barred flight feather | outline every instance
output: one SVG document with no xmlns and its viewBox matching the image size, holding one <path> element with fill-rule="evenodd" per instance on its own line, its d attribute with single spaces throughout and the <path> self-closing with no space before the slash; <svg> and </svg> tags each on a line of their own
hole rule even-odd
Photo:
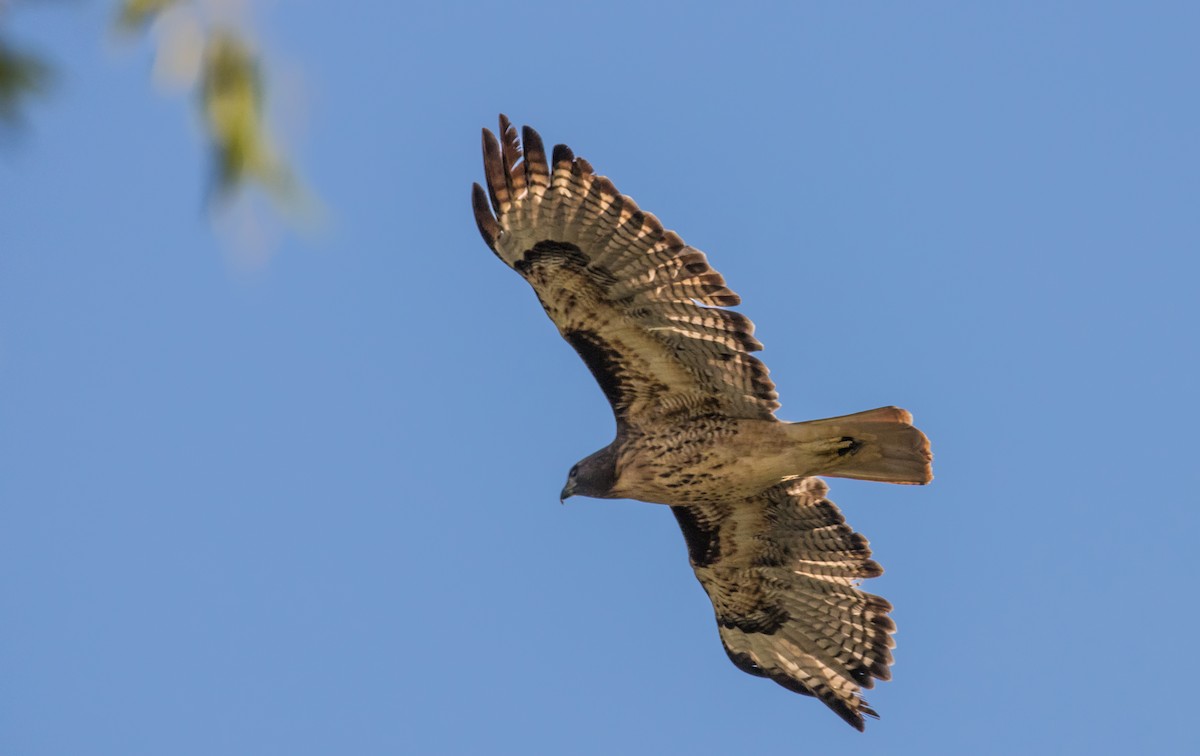
<svg viewBox="0 0 1200 756">
<path fill-rule="evenodd" d="M 695 573 L 714 603 L 723 642 L 732 654 L 793 691 L 798 686 L 821 699 L 852 725 L 862 730 L 862 716 L 874 716 L 857 689 L 873 687 L 875 679 L 889 680 L 894 624 L 887 614 L 891 607 L 885 600 L 855 588 L 856 579 L 878 575 L 882 571 L 871 558 L 867 540 L 847 526 L 836 506 L 823 497 L 828 487 L 817 478 L 808 478 L 780 484 L 741 506 L 726 505 L 675 507 L 676 516 L 693 524 L 684 528 Z M 754 631 L 738 618 L 761 616 L 765 611 L 788 618 L 777 627 Z M 705 554 L 720 554 L 712 564 Z"/>
<path fill-rule="evenodd" d="M 873 716 L 857 689 L 873 687 L 875 679 L 890 679 L 893 621 L 886 615 L 891 607 L 886 601 L 854 587 L 858 579 L 880 574 L 880 567 L 872 560 L 866 539 L 846 526 L 839 510 L 823 496 L 827 488 L 820 479 L 809 478 L 777 485 L 743 506 L 726 505 L 675 507 L 676 516 L 705 526 L 703 535 L 696 527 L 684 528 L 695 573 L 714 603 L 722 640 L 731 653 L 788 688 L 813 693 L 857 729 L 863 728 L 863 716 Z M 738 618 L 761 616 L 767 610 L 787 619 L 776 628 L 754 628 Z M 719 554 L 720 558 L 710 565 L 704 554 Z"/>
<path fill-rule="evenodd" d="M 626 385 L 635 397 L 617 418 L 625 426 L 654 409 L 642 400 L 646 384 L 663 385 L 682 396 L 704 394 L 716 397 L 721 410 L 735 417 L 769 419 L 779 404 L 766 367 L 748 353 L 761 348 L 746 317 L 713 308 L 740 301 L 700 251 L 686 245 L 677 234 L 665 231 L 656 217 L 640 210 L 633 200 L 619 193 L 608 179 L 594 174 L 591 164 L 576 157 L 566 145 L 555 145 L 548 166 L 540 137 L 529 127 L 523 128 L 524 150 L 510 121 L 502 117 L 499 138 L 485 128 L 482 138 L 487 194 L 494 217 L 480 202 L 478 189 L 472 197 L 480 233 L 499 257 L 532 283 L 547 312 L 564 334 L 580 325 L 563 310 L 584 300 L 593 311 L 588 319 L 607 343 L 616 341 L 647 356 L 644 373 L 627 369 Z M 528 254 L 538 243 L 551 241 L 575 246 L 583 265 L 565 266 L 545 258 L 531 259 Z M 692 402 L 672 402 L 658 391 L 655 399 L 672 407 Z M 605 329 L 620 329 L 622 338 L 608 338 Z M 640 327 L 634 334 L 624 324 L 633 322 Z"/>
</svg>

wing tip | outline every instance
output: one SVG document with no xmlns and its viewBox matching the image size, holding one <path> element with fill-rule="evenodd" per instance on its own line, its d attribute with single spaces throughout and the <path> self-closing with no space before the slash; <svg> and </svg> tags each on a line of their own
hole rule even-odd
<svg viewBox="0 0 1200 756">
<path fill-rule="evenodd" d="M 502 208 L 508 201 L 508 181 L 507 174 L 504 169 L 501 148 L 498 138 L 490 129 L 482 128 L 482 148 L 484 164 L 485 179 L 487 186 L 487 192 L 494 212 L 498 214 L 502 212 Z"/>
<path fill-rule="evenodd" d="M 539 133 L 533 128 L 527 125 L 522 127 L 522 139 L 524 147 L 526 179 L 530 187 L 538 187 L 542 190 L 549 187 L 550 170 L 546 159 L 544 144 Z"/>
<path fill-rule="evenodd" d="M 725 644 L 725 650 L 731 661 L 742 671 L 755 676 L 770 679 L 788 690 L 803 695 L 817 698 L 849 725 L 861 732 L 865 731 L 865 717 L 879 719 L 878 713 L 858 694 L 848 698 L 839 696 L 826 687 L 821 691 L 814 691 L 799 681 L 781 672 L 764 668 L 757 664 L 750 654 L 734 651 Z"/>
<path fill-rule="evenodd" d="M 557 144 L 553 147 L 552 154 L 551 163 L 556 166 L 560 164 L 570 164 L 574 162 L 575 158 L 573 151 L 566 144 Z"/>
<path fill-rule="evenodd" d="M 489 198 L 487 193 L 477 181 L 472 188 L 472 204 L 475 218 L 479 232 L 489 247 L 495 252 L 495 244 L 501 232 L 501 228 L 489 207 Z"/>
<path fill-rule="evenodd" d="M 815 697 L 823 703 L 841 719 L 859 732 L 865 732 L 865 717 L 879 719 L 878 713 L 857 693 L 848 698 L 839 696 L 827 687 L 821 686 L 822 690 L 814 691 L 782 673 L 768 672 L 765 676 L 787 689 L 805 695 Z"/>
</svg>

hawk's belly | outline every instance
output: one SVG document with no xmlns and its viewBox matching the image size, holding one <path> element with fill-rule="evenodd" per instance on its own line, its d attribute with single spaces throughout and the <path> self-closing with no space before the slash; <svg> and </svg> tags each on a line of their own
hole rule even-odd
<svg viewBox="0 0 1200 756">
<path fill-rule="evenodd" d="M 753 496 L 783 480 L 815 474 L 820 466 L 818 450 L 809 448 L 787 431 L 788 425 L 777 421 L 749 420 L 715 417 L 696 420 L 658 432 L 631 435 L 618 453 L 617 479 L 612 492 L 621 497 L 671 505 L 725 501 Z"/>
</svg>

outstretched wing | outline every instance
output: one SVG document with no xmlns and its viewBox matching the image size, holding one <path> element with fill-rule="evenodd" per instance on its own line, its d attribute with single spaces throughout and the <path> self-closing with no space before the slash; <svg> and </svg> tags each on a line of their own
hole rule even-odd
<svg viewBox="0 0 1200 756">
<path fill-rule="evenodd" d="M 878 717 L 861 696 L 861 689 L 873 687 L 874 679 L 889 680 L 895 625 L 887 615 L 892 606 L 884 599 L 857 589 L 857 580 L 882 574 L 882 568 L 871 559 L 867 540 L 847 526 L 838 508 L 824 497 L 829 487 L 817 477 L 781 483 L 750 499 L 727 504 L 679 506 L 671 507 L 684 533 L 694 572 L 713 602 L 721 640 L 734 665 L 751 674 L 769 678 L 790 690 L 817 697 L 858 730 L 864 730 L 863 716 Z"/>
<path fill-rule="evenodd" d="M 482 133 L 487 192 L 476 183 L 472 201 L 480 233 L 494 252 L 532 285 L 547 314 L 588 366 L 608 398 L 620 425 L 638 426 L 660 413 L 721 413 L 734 417 L 768 419 L 778 406 L 776 391 L 763 364 L 749 353 L 762 348 L 753 335 L 754 325 L 744 315 L 721 308 L 740 301 L 703 256 L 617 190 L 607 178 L 595 175 L 589 163 L 562 145 L 556 146 L 549 165 L 540 138 L 532 128 L 523 128 L 523 152 L 514 127 L 501 115 L 499 140 L 486 128 Z"/>
</svg>

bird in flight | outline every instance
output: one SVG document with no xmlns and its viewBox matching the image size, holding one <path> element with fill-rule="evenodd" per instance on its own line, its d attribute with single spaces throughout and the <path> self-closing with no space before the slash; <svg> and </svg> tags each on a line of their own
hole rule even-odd
<svg viewBox="0 0 1200 756">
<path fill-rule="evenodd" d="M 930 444 L 904 409 L 887 407 L 821 420 L 787 423 L 776 418 L 777 394 L 764 365 L 751 353 L 763 348 L 748 317 L 727 308 L 741 302 L 700 250 L 690 247 L 564 145 L 555 146 L 548 160 L 539 133 L 526 126 L 521 133 L 501 114 L 498 135 L 482 130 L 486 190 L 476 182 L 471 199 L 479 232 L 493 252 L 532 286 L 547 315 L 589 368 L 612 407 L 616 422 L 616 439 L 571 467 L 561 497 L 627 498 L 669 506 L 684 535 L 691 566 L 713 604 L 721 640 L 733 664 L 750 674 L 768 678 L 792 691 L 818 698 L 854 728 L 864 729 L 864 716 L 878 716 L 862 697 L 862 690 L 890 677 L 894 628 L 889 601 L 858 589 L 859 580 L 882 574 L 864 537 L 849 528 L 819 475 L 906 484 L 927 484 L 932 478 Z"/>
</svg>

